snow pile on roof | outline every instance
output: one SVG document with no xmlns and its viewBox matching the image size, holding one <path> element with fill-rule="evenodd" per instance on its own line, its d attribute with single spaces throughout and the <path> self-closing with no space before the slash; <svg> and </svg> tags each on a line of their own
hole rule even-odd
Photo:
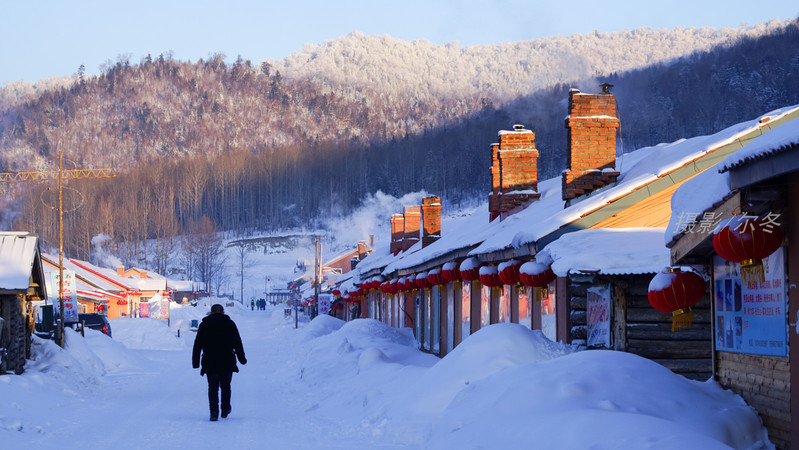
<svg viewBox="0 0 799 450">
<path fill-rule="evenodd" d="M 0 232 L 0 289 L 19 290 L 27 290 L 29 285 L 38 246 L 38 237 L 25 232 Z"/>
<path fill-rule="evenodd" d="M 793 120 L 775 128 L 756 138 L 742 148 L 726 158 L 718 164 L 719 170 L 723 172 L 751 161 L 766 155 L 777 153 L 791 146 L 799 145 L 799 120 Z"/>
<path fill-rule="evenodd" d="M 536 260 L 542 263 L 552 265 L 552 270 L 559 276 L 566 276 L 569 271 L 598 271 L 598 273 L 614 275 L 656 273 L 670 264 L 670 252 L 664 245 L 663 239 L 665 228 L 619 228 L 617 229 L 588 229 L 565 234 L 548 245 L 536 255 Z"/>
<path fill-rule="evenodd" d="M 83 288 L 85 283 L 88 290 L 94 289 L 95 287 L 108 292 L 119 292 L 123 290 L 119 285 L 102 276 L 97 273 L 80 266 L 68 259 L 63 259 L 63 265 L 65 270 L 71 270 L 75 272 L 79 284 L 79 288 Z M 51 272 L 57 271 L 59 260 L 57 255 L 42 254 L 43 264 L 43 270 L 46 276 Z M 81 264 L 92 269 L 90 264 L 81 262 Z M 86 279 L 86 283 L 82 282 Z"/>
<path fill-rule="evenodd" d="M 702 219 L 704 212 L 723 200 L 730 192 L 730 183 L 728 170 L 763 156 L 778 152 L 787 146 L 799 143 L 799 119 L 794 119 L 773 129 L 757 137 L 741 148 L 704 172 L 687 181 L 675 191 L 671 199 L 672 214 L 665 235 L 665 243 L 670 242 L 674 237 L 682 232 L 684 227 L 693 218 L 698 221 Z M 769 117 L 773 120 L 786 114 L 795 111 L 797 107 L 780 109 L 763 117 Z"/>
<path fill-rule="evenodd" d="M 385 266 L 384 273 L 410 268 L 459 250 L 467 249 L 469 257 L 529 245 L 588 214 L 697 159 L 754 131 L 768 126 L 769 122 L 794 112 L 799 107 L 792 106 L 773 111 L 752 120 L 736 124 L 712 135 L 695 137 L 636 150 L 622 155 L 617 159 L 616 166 L 621 173 L 615 185 L 595 192 L 565 209 L 561 193 L 562 178 L 557 177 L 539 182 L 538 189 L 542 197 L 525 209 L 501 221 L 488 222 L 487 204 L 483 205 L 467 218 L 453 223 L 442 234 L 441 238 L 424 249 L 403 252 L 396 258 L 386 252 L 380 261 L 370 261 L 369 268 Z M 703 196 L 714 196 L 714 192 L 702 192 Z"/>
</svg>

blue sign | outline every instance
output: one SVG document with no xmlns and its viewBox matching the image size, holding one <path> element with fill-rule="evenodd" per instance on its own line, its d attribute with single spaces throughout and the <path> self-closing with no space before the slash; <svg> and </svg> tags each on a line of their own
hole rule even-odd
<svg viewBox="0 0 799 450">
<path fill-rule="evenodd" d="M 784 250 L 781 248 L 763 261 L 765 278 L 763 282 L 746 284 L 742 283 L 739 264 L 727 262 L 718 256 L 714 256 L 714 276 L 715 282 L 713 287 L 715 344 L 717 351 L 722 351 L 762 355 L 787 356 L 787 333 L 788 315 L 785 271 Z"/>
</svg>

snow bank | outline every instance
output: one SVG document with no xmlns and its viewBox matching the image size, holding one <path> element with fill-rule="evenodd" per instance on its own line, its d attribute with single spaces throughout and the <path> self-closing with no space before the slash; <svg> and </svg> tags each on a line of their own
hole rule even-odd
<svg viewBox="0 0 799 450">
<path fill-rule="evenodd" d="M 757 414 L 736 395 L 723 389 L 715 382 L 700 382 L 688 380 L 651 361 L 629 353 L 595 350 L 578 352 L 541 363 L 522 364 L 474 382 L 459 394 L 440 416 L 441 420 L 435 424 L 429 441 L 430 447 L 514 448 L 529 442 L 540 448 L 693 448 L 749 448 L 769 448 L 767 437 Z"/>
<path fill-rule="evenodd" d="M 243 448 L 332 448 L 365 449 L 386 447 L 421 448 L 585 448 L 608 449 L 672 448 L 773 448 L 756 412 L 738 396 L 715 383 L 690 381 L 651 361 L 631 354 L 611 351 L 577 351 L 572 347 L 547 340 L 541 333 L 515 324 L 495 324 L 479 330 L 443 359 L 419 351 L 409 329 L 396 330 L 370 318 L 345 322 L 323 315 L 296 328 L 293 318 L 284 318 L 282 308 L 258 313 L 239 307 L 225 308 L 238 324 L 250 360 L 235 377 L 234 416 L 219 427 L 197 426 L 206 423 L 205 382 L 189 364 L 194 332 L 178 334 L 161 319 L 121 319 L 112 321 L 113 339 L 88 329 L 85 339 L 68 328 L 66 349 L 37 337 L 23 376 L 0 376 L 0 440 L 14 448 L 35 444 L 39 447 L 86 448 L 98 443 L 75 438 L 74 426 L 88 427 L 106 422 L 115 424 L 115 435 L 93 435 L 101 447 L 124 442 L 129 448 L 201 448 L 213 439 L 232 439 Z M 143 433 L 139 423 L 128 421 L 132 414 L 170 424 L 169 433 Z M 205 315 L 209 306 L 173 310 L 174 323 Z"/>
<path fill-rule="evenodd" d="M 425 413 L 438 413 L 444 411 L 456 395 L 475 381 L 491 376 L 507 368 L 530 363 L 538 363 L 570 353 L 574 351 L 573 347 L 549 341 L 540 331 L 532 331 L 519 324 L 497 324 L 483 328 L 472 335 L 417 380 L 410 395 L 402 399 L 410 414 Z"/>
<path fill-rule="evenodd" d="M 340 319 L 327 315 L 320 315 L 309 322 L 308 326 L 304 328 L 303 332 L 304 332 L 303 340 L 310 340 L 325 335 L 327 335 L 340 329 L 346 322 Z"/>
</svg>

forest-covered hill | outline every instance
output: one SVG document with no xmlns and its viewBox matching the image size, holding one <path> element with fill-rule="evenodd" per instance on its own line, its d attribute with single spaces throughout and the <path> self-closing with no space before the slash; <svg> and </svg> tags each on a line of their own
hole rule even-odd
<svg viewBox="0 0 799 450">
<path fill-rule="evenodd" d="M 58 145 L 62 146 L 68 167 L 114 167 L 123 174 L 117 179 L 72 182 L 86 204 L 67 216 L 82 232 L 68 236 L 67 246 L 78 257 L 87 257 L 91 238 L 101 232 L 120 242 L 141 243 L 147 238 L 168 239 L 207 216 L 218 228 L 238 233 L 300 226 L 317 227 L 323 218 L 352 210 L 367 194 L 380 190 L 396 195 L 425 189 L 451 205 L 488 192 L 489 147 L 499 131 L 520 122 L 536 132 L 541 179 L 555 175 L 565 168 L 565 133 L 563 126 L 568 88 L 575 87 L 592 93 L 603 80 L 615 85 L 624 150 L 714 131 L 777 107 L 799 103 L 799 23 L 776 22 L 735 30 L 641 30 L 550 38 L 489 46 L 460 47 L 353 34 L 318 46 L 309 46 L 282 61 L 224 63 L 223 54 L 195 62 L 176 61 L 168 55 L 149 56 L 137 64 L 122 58 L 95 77 L 85 77 L 80 69 L 69 83 L 48 82 L 37 89 L 16 84 L 0 89 L 0 171 L 46 170 L 56 166 Z M 17 222 L 16 226 L 41 233 L 51 243 L 56 227 L 44 204 L 40 185 L 15 186 L 13 202 L 3 206 L 4 220 Z M 137 243 L 124 259 L 135 261 L 144 249 Z"/>
</svg>

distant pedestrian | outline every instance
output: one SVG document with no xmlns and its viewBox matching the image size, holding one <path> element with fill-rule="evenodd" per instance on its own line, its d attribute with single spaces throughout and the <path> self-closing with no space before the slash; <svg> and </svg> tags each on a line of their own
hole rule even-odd
<svg viewBox="0 0 799 450">
<path fill-rule="evenodd" d="M 251 310 L 255 311 L 254 310 L 255 304 L 255 300 L 253 299 L 251 299 Z"/>
<path fill-rule="evenodd" d="M 211 313 L 203 319 L 198 329 L 193 348 L 192 361 L 193 368 L 201 368 L 200 375 L 206 375 L 208 384 L 208 395 L 211 421 L 218 421 L 220 409 L 219 391 L 221 390 L 221 417 L 226 418 L 231 411 L 231 386 L 232 372 L 239 372 L 236 362 L 236 358 L 243 366 L 247 363 L 242 342 L 237 327 L 230 317 L 224 314 L 224 307 L 220 304 L 214 304 L 211 308 Z"/>
</svg>

